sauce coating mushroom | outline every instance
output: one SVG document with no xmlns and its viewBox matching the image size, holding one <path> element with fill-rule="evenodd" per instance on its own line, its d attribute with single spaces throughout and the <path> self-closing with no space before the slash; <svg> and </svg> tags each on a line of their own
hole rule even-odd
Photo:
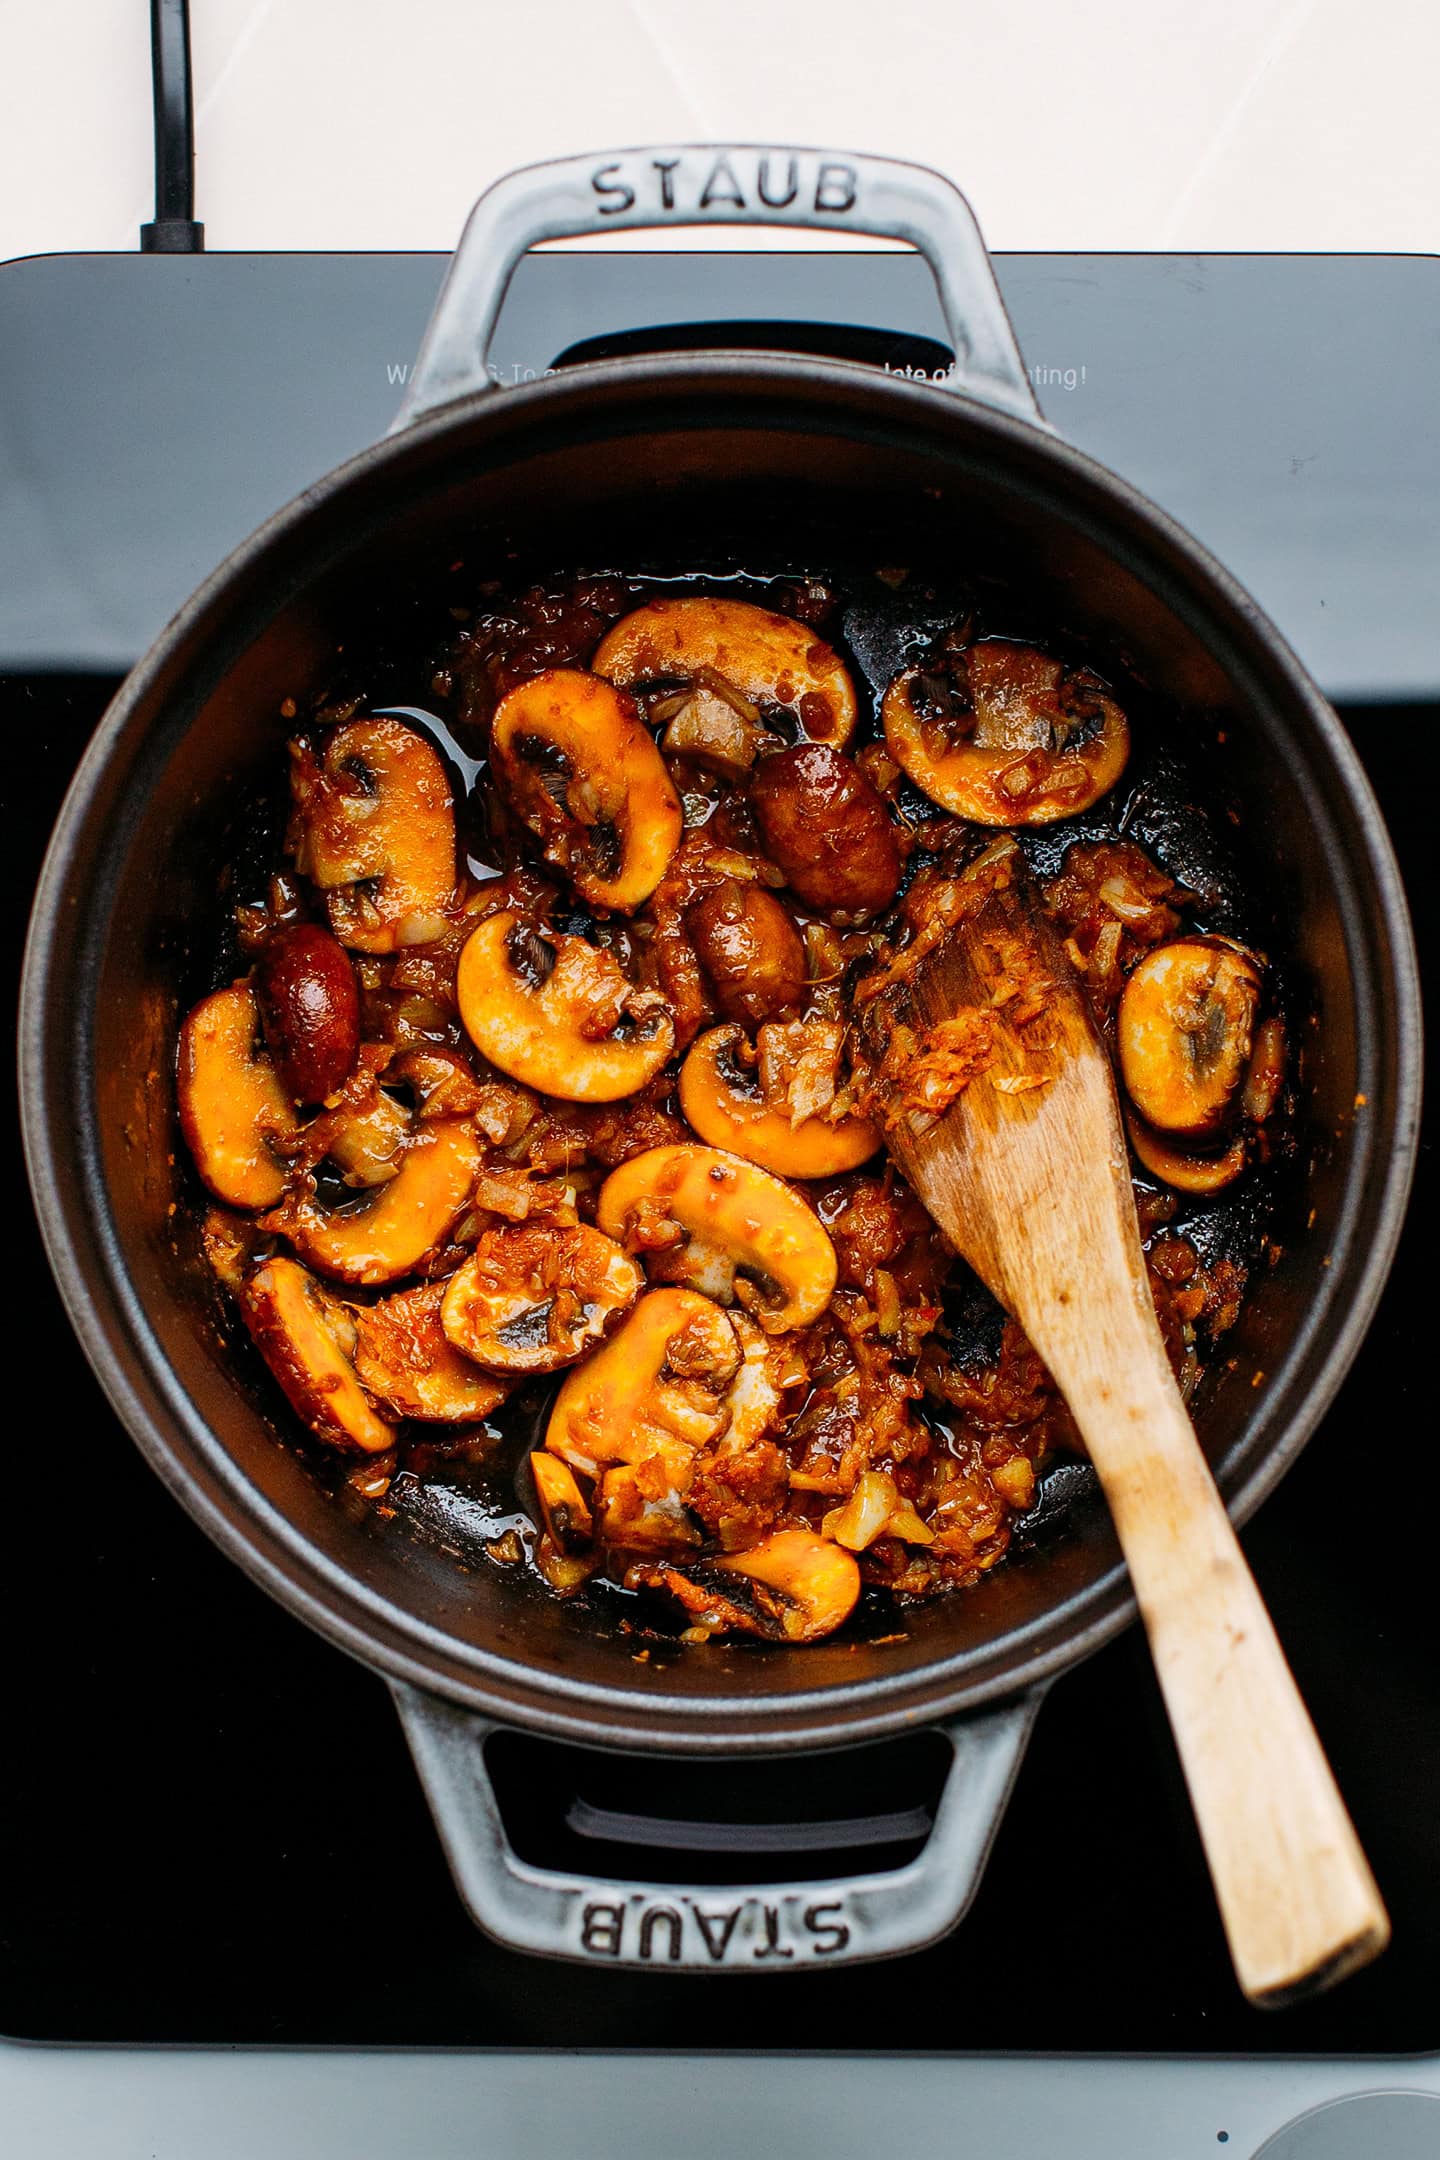
<svg viewBox="0 0 1440 2160">
<path fill-rule="evenodd" d="M 468 1121 L 442 1120 L 414 1127 L 395 1176 L 372 1190 L 361 1203 L 331 1209 L 321 1205 L 310 1176 L 297 1178 L 260 1226 L 285 1236 L 306 1261 L 326 1275 L 350 1283 L 371 1285 L 391 1282 L 415 1270 L 438 1247 L 465 1207 L 481 1160 L 481 1147 Z"/>
<path fill-rule="evenodd" d="M 295 1410 L 319 1437 L 342 1450 L 373 1454 L 389 1450 L 395 1439 L 394 1429 L 376 1414 L 354 1368 L 355 1327 L 345 1307 L 296 1262 L 278 1255 L 262 1263 L 245 1281 L 239 1301 L 247 1328 Z"/>
<path fill-rule="evenodd" d="M 762 760 L 751 783 L 750 798 L 766 848 L 794 892 L 807 906 L 855 919 L 874 916 L 893 901 L 902 877 L 898 835 L 883 801 L 861 767 L 827 743 L 805 743 Z"/>
</svg>

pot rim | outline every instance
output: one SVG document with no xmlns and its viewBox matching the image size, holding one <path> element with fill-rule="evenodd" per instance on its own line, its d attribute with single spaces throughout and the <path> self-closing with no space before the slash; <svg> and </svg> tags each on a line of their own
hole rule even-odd
<svg viewBox="0 0 1440 2160">
<path fill-rule="evenodd" d="M 168 677 L 209 646 L 212 621 L 237 580 L 343 493 L 491 421 L 502 441 L 570 413 L 594 421 L 652 396 L 714 400 L 722 388 L 772 402 L 815 400 L 821 423 L 841 427 L 847 411 L 872 428 L 886 412 L 910 430 L 963 427 L 1055 468 L 1136 538 L 1136 566 L 1153 573 L 1163 556 L 1222 618 L 1249 666 L 1302 712 L 1352 818 L 1375 908 L 1346 923 L 1346 940 L 1376 1006 L 1388 1008 L 1395 1049 L 1394 1104 L 1383 1146 L 1374 1117 L 1354 1125 L 1333 1267 L 1270 1381 L 1277 1431 L 1226 1501 L 1231 1517 L 1242 1523 L 1282 1477 L 1332 1400 L 1369 1324 L 1394 1255 L 1418 1150 L 1422 1026 L 1414 946 L 1400 876 L 1379 809 L 1343 725 L 1264 612 L 1196 539 L 1125 480 L 1048 430 L 956 392 L 845 361 L 721 352 L 594 361 L 531 384 L 473 393 L 362 450 L 273 514 L 216 568 L 172 619 L 119 688 L 78 766 L 46 853 L 27 937 L 20 1010 L 20 1102 L 26 1161 L 48 1258 L 79 1340 L 114 1409 L 154 1469 L 221 1549 L 299 1618 L 373 1668 L 527 1730 L 597 1745 L 679 1752 L 761 1753 L 871 1739 L 1024 1691 L 1095 1652 L 1136 1617 L 1123 1564 L 1003 1639 L 1003 1669 L 970 1677 L 950 1670 L 966 1652 L 912 1670 L 770 1698 L 722 1694 L 686 1702 L 651 1691 L 576 1681 L 462 1644 L 374 1592 L 310 1544 L 282 1513 L 254 1491 L 199 1417 L 159 1350 L 130 1283 L 87 1141 L 73 1074 L 54 1071 L 46 1025 L 52 977 L 74 943 L 83 902 L 70 894 L 82 843 L 115 750 Z M 83 1173 L 73 1193 L 57 1159 L 56 1134 L 73 1114 Z M 1365 920 L 1378 937 L 1372 965 L 1357 943 Z M 1356 1224 L 1363 1205 L 1370 1240 L 1357 1251 Z M 80 1255 L 93 1254 L 93 1287 Z"/>
</svg>

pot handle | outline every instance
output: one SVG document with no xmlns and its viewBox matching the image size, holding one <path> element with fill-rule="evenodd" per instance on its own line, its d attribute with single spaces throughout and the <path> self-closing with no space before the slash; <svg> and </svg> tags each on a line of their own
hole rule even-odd
<svg viewBox="0 0 1440 2160">
<path fill-rule="evenodd" d="M 966 199 L 948 179 L 925 166 L 859 154 L 788 147 L 690 145 L 593 153 L 524 167 L 498 180 L 481 196 L 470 214 L 411 374 L 392 434 L 442 405 L 496 384 L 487 366 L 491 339 L 513 272 L 525 252 L 542 241 L 648 228 L 720 224 L 809 228 L 905 241 L 922 253 L 934 276 L 955 360 L 942 383 L 1034 422 L 1041 417 L 976 219 Z"/>
<path fill-rule="evenodd" d="M 954 1927 L 972 1900 L 1025 1748 L 1043 1690 L 1034 1690 L 1012 1704 L 941 1725 L 954 1756 L 927 1841 L 917 1858 L 899 1869 L 840 1878 L 759 1884 L 684 1885 L 597 1878 L 545 1870 L 519 1858 L 508 1840 L 483 1750 L 495 1724 L 426 1691 L 391 1681 L 399 1715 L 461 1897 L 478 1925 L 509 1948 L 593 1965 L 667 1971 L 780 1971 L 866 1960 L 921 1949 Z"/>
</svg>

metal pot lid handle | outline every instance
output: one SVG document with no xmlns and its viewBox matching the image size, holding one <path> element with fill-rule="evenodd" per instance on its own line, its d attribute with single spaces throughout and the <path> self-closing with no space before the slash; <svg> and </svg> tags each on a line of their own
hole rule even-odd
<svg viewBox="0 0 1440 2160">
<path fill-rule="evenodd" d="M 601 1966 L 673 1971 L 783 1971 L 863 1961 L 916 1950 L 948 1933 L 970 1905 L 1018 1770 L 1043 1690 L 942 1726 L 953 1756 L 931 1831 L 919 1855 L 901 1868 L 837 1878 L 785 1882 L 678 1884 L 609 1879 L 544 1869 L 519 1858 L 509 1841 L 484 1753 L 494 1723 L 407 1683 L 391 1682 L 397 1708 L 460 1893 L 474 1920 L 511 1949 Z"/>
<path fill-rule="evenodd" d="M 919 250 L 934 276 L 955 362 L 940 383 L 1034 422 L 1041 417 L 975 215 L 953 182 L 923 165 L 847 152 L 772 146 L 684 145 L 603 152 L 536 164 L 504 176 L 480 197 L 467 221 L 391 432 L 455 400 L 496 385 L 487 363 L 494 330 L 514 269 L 524 254 L 539 242 L 619 231 L 718 224 L 814 229 L 904 241 Z"/>
</svg>

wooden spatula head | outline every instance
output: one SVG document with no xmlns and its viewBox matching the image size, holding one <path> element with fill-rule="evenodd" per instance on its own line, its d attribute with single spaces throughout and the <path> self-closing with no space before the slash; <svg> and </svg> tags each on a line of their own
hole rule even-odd
<svg viewBox="0 0 1440 2160">
<path fill-rule="evenodd" d="M 1113 1074 L 1075 972 L 1014 851 L 1000 845 L 943 890 L 913 946 L 859 987 L 858 1029 L 890 1149 L 945 1235 L 1024 1328 L 1067 1400 L 1105 1491 L 1143 1615 L 1242 1987 L 1255 2002 L 1272 2005 L 1327 1985 L 1378 1953 L 1390 1934 L 1385 1909 L 1187 1416 L 1160 1334 L 1142 1253 Z"/>
</svg>

